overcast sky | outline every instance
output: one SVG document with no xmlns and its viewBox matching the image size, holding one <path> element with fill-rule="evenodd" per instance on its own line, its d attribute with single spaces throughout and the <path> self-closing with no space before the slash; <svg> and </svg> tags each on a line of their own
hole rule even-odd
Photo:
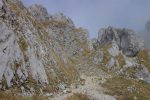
<svg viewBox="0 0 150 100">
<path fill-rule="evenodd" d="M 97 34 L 100 28 L 106 27 L 110 25 L 116 27 L 124 27 L 133 29 L 138 31 L 139 30 L 143 29 L 145 24 L 148 21 L 146 20 L 150 20 L 150 0 L 22 0 L 26 6 L 28 6 L 34 4 L 40 4 L 46 7 L 49 13 L 52 14 L 60 12 L 64 13 L 66 16 L 71 18 L 74 22 L 77 27 L 82 27 L 88 29 L 89 33 L 90 33 L 90 37 L 97 37 Z"/>
</svg>

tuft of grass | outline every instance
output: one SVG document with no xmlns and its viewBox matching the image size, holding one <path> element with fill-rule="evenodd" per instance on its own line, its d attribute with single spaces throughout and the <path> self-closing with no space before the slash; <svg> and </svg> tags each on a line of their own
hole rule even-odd
<svg viewBox="0 0 150 100">
<path fill-rule="evenodd" d="M 68 22 L 66 21 L 60 20 L 50 19 L 52 20 L 42 21 L 41 20 L 41 24 L 45 27 L 51 27 L 64 28 L 68 25 Z"/>
<path fill-rule="evenodd" d="M 30 74 L 27 79 L 28 83 L 34 84 L 38 84 L 38 82 L 34 79 L 33 78 Z"/>
<path fill-rule="evenodd" d="M 20 96 L 16 96 L 12 93 L 9 91 L 2 91 L 4 92 L 0 92 L 0 100 L 22 100 L 24 99 Z"/>
<path fill-rule="evenodd" d="M 150 85 L 141 81 L 132 80 L 126 79 L 123 77 L 114 77 L 112 78 L 107 80 L 102 86 L 108 89 L 109 90 L 105 92 L 110 95 L 116 96 L 118 100 L 134 100 L 136 97 L 136 100 L 150 100 Z"/>
<path fill-rule="evenodd" d="M 46 29 L 51 23 L 49 21 L 41 21 L 41 23 Z"/>
<path fill-rule="evenodd" d="M 56 87 L 48 85 L 49 86 L 47 86 L 42 89 L 44 93 L 45 92 L 50 93 L 55 93 L 53 92 L 57 93 L 59 89 Z"/>
<path fill-rule="evenodd" d="M 127 77 L 136 79 L 136 76 L 135 75 L 137 71 L 137 69 L 134 65 L 133 67 L 126 68 L 128 69 L 125 71 L 125 74 Z"/>
<path fill-rule="evenodd" d="M 74 94 L 66 98 L 68 99 L 65 100 L 91 100 L 89 96 L 84 94 L 78 93 L 74 93 Z"/>
<path fill-rule="evenodd" d="M 116 58 L 118 61 L 120 67 L 124 67 L 122 66 L 126 64 L 126 63 L 124 58 L 122 54 L 119 54 Z"/>
<path fill-rule="evenodd" d="M 31 100 L 47 100 L 49 99 L 45 97 L 40 95 L 34 95 L 30 98 L 28 99 Z"/>
<path fill-rule="evenodd" d="M 23 38 L 23 37 L 19 39 L 18 43 L 20 47 L 23 52 L 27 51 L 28 45 L 27 41 Z"/>
<path fill-rule="evenodd" d="M 108 45 L 106 45 L 99 48 L 103 51 L 104 55 L 103 62 L 105 65 L 110 61 L 111 56 L 108 51 L 108 49 L 112 47 L 112 45 L 110 44 Z"/>
<path fill-rule="evenodd" d="M 23 9 L 22 11 L 21 6 L 17 6 L 19 5 L 15 3 L 10 0 L 9 0 L 9 4 L 10 10 L 18 16 L 20 16 L 24 17 L 24 14 L 25 16 Z"/>
<path fill-rule="evenodd" d="M 148 69 L 150 73 L 150 59 L 149 54 L 150 50 L 146 49 L 143 49 L 145 50 L 141 50 L 138 54 L 137 56 L 138 58 L 140 63 L 144 65 L 144 66 L 148 68 Z"/>
<path fill-rule="evenodd" d="M 21 66 L 21 62 L 19 63 L 16 61 L 14 61 L 14 67 L 16 70 Z"/>
<path fill-rule="evenodd" d="M 41 95 L 36 95 L 38 94 L 31 96 L 33 97 L 24 97 L 20 95 L 15 94 L 10 91 L 6 90 L 8 91 L 0 91 L 0 100 L 47 100 L 49 99 Z"/>
<path fill-rule="evenodd" d="M 59 82 L 57 83 L 64 82 L 68 85 L 72 84 L 72 83 L 76 82 L 79 77 L 77 70 L 75 69 L 75 65 L 73 60 L 71 58 L 71 61 L 68 57 L 67 62 L 67 64 L 65 64 L 59 56 L 60 55 L 58 55 L 53 51 L 51 51 L 51 53 L 56 61 L 57 65 L 57 69 L 58 68 L 56 72 L 57 78 L 54 78 L 50 77 L 48 78 L 52 80 L 51 82 L 49 79 L 50 83 L 53 82 L 57 82 L 55 83 Z M 57 74 L 58 73 L 60 74 Z"/>
<path fill-rule="evenodd" d="M 4 89 L 8 88 L 7 81 L 4 75 L 3 74 L 2 83 L 2 89 Z"/>
</svg>

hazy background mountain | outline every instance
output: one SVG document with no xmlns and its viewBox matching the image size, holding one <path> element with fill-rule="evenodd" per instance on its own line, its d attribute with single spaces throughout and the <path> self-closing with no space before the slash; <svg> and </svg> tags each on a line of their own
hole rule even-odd
<svg viewBox="0 0 150 100">
<path fill-rule="evenodd" d="M 93 0 L 68 0 L 23 0 L 24 4 L 27 6 L 34 4 L 41 4 L 45 6 L 48 10 L 49 13 L 51 14 L 59 12 L 65 13 L 64 14 L 69 17 L 74 21 L 76 26 L 84 27 L 88 29 L 90 34 L 90 37 L 97 37 L 97 34 L 99 30 L 99 28 L 102 28 L 108 26 L 112 26 L 121 28 L 124 27 L 133 29 L 139 31 L 143 30 L 145 26 L 145 23 L 150 19 L 150 15 L 149 11 L 150 7 L 150 0 Z"/>
</svg>

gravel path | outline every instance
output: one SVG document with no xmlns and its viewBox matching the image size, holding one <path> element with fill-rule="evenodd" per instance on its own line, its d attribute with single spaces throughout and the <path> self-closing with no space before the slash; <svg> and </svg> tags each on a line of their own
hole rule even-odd
<svg viewBox="0 0 150 100">
<path fill-rule="evenodd" d="M 50 100 L 65 100 L 66 98 L 74 93 L 82 93 L 88 95 L 93 99 L 91 100 L 116 100 L 114 97 L 107 95 L 103 93 L 104 91 L 104 90 L 99 84 L 97 80 L 98 78 L 93 76 L 89 77 L 88 77 L 84 75 L 80 76 L 83 78 L 81 79 L 85 79 L 85 84 L 83 86 L 79 86 L 79 87 L 75 89 L 71 89 L 72 92 L 70 93 L 61 95 L 55 96 L 56 97 Z"/>
</svg>

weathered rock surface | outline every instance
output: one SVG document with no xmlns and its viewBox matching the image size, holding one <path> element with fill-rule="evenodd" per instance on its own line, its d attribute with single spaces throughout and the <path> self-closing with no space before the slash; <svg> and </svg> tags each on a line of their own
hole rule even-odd
<svg viewBox="0 0 150 100">
<path fill-rule="evenodd" d="M 34 6 L 30 6 L 28 9 L 28 10 L 32 15 L 33 16 L 38 20 L 44 20 L 49 17 L 48 14 L 47 10 L 45 10 L 47 9 L 40 5 L 32 5 Z"/>
<path fill-rule="evenodd" d="M 71 57 L 88 48 L 88 40 L 87 42 L 88 35 L 87 31 L 81 28 L 76 28 L 71 20 L 63 15 L 64 14 L 49 15 L 46 9 L 40 5 L 34 5 L 26 9 L 22 4 L 22 2 L 18 0 L 12 1 L 0 0 L 0 10 L 1 14 L 0 19 L 0 57 L 4 59 L 0 59 L 0 79 L 1 83 L 0 83 L 2 87 L 10 87 L 17 82 L 17 84 L 25 83 L 34 80 L 43 85 L 51 83 L 51 85 L 53 81 L 57 76 L 59 82 L 65 81 L 66 83 L 72 80 L 76 80 L 78 78 L 78 74 L 74 68 L 75 64 L 71 62 L 70 56 Z"/>
<path fill-rule="evenodd" d="M 119 48 L 119 51 L 120 49 L 123 53 L 124 54 L 129 57 L 132 57 L 137 55 L 138 51 L 140 51 L 143 47 L 144 46 L 142 41 L 139 40 L 135 35 L 134 31 L 127 29 L 118 29 L 111 27 L 107 27 L 109 28 L 104 28 L 100 30 L 98 38 L 98 40 L 101 46 L 102 45 L 106 45 L 110 44 L 114 41 L 115 41 Z"/>
<path fill-rule="evenodd" d="M 96 99 L 101 99 L 101 98 L 110 100 L 115 98 L 98 92 L 102 92 L 101 87 L 99 91 L 97 89 L 99 83 L 100 84 L 105 83 L 107 79 L 113 77 L 113 75 L 122 76 L 129 79 L 135 79 L 144 81 L 150 84 L 150 75 L 149 73 L 150 69 L 149 64 L 150 55 L 149 50 L 143 51 L 143 42 L 138 39 L 135 35 L 133 31 L 128 29 L 119 29 L 111 27 L 105 28 L 101 30 L 99 34 L 98 39 L 94 39 L 90 40 L 88 30 L 81 28 L 76 28 L 72 20 L 60 13 L 53 15 L 49 15 L 47 11 L 43 6 L 39 5 L 33 5 L 28 8 L 25 7 L 20 0 L 1 0 L 0 3 L 0 69 L 0 88 L 4 90 L 11 87 L 15 87 L 20 88 L 24 95 L 32 96 L 38 87 L 39 92 L 44 95 L 46 94 L 50 98 L 58 94 L 55 93 L 51 93 L 50 87 L 53 87 L 55 92 L 59 90 L 66 94 L 66 95 L 72 91 L 69 85 L 74 84 L 78 86 L 79 84 L 83 85 L 83 89 L 80 88 L 74 89 L 82 92 L 86 91 L 86 93 L 96 97 Z M 86 76 L 85 80 L 80 79 L 81 74 Z M 93 81 L 89 83 L 87 77 L 92 77 L 89 81 Z M 96 83 L 94 79 L 92 79 L 96 77 Z M 114 74 L 110 74 L 110 72 Z"/>
</svg>

